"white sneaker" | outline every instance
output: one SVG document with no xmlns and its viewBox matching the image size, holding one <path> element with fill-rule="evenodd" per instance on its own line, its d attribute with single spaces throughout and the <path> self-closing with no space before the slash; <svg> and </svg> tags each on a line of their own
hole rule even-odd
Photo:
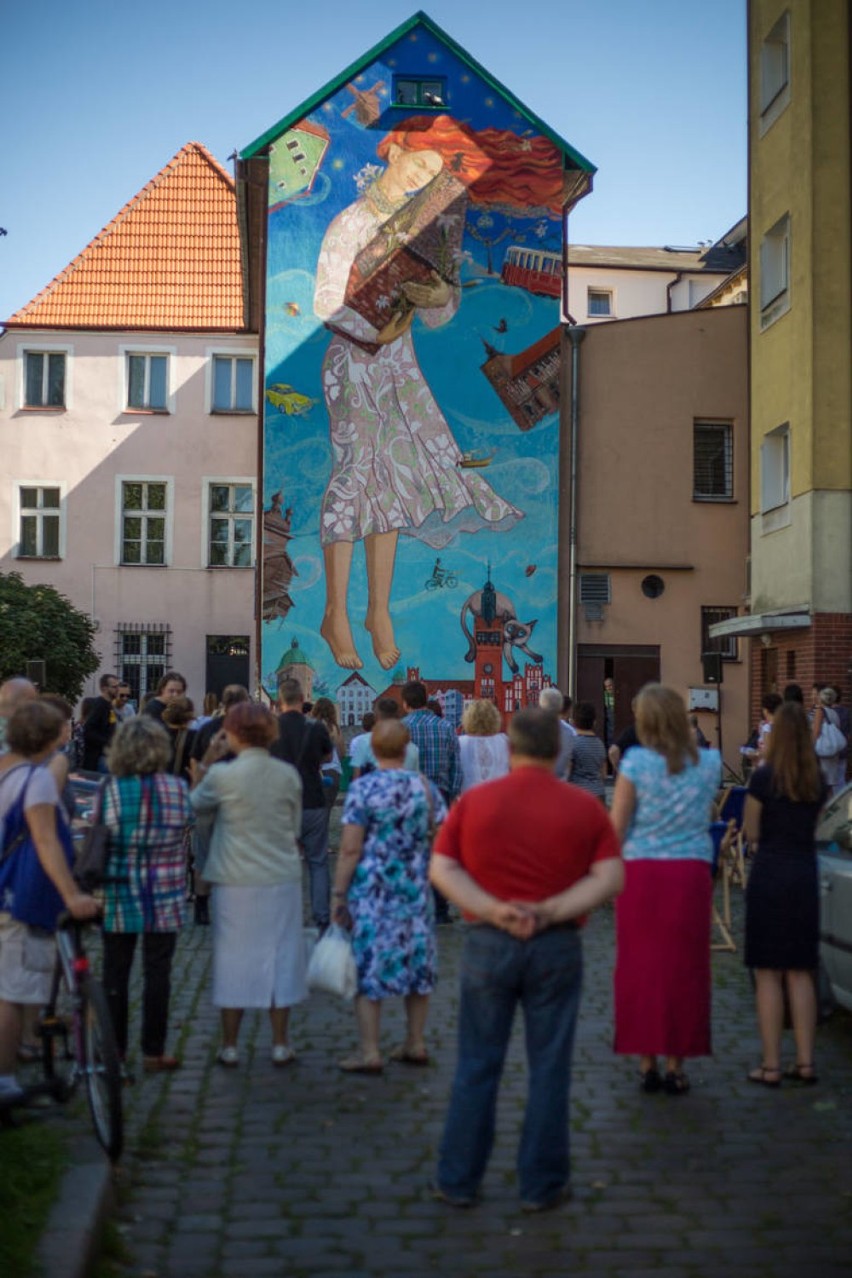
<svg viewBox="0 0 852 1278">
<path fill-rule="evenodd" d="M 233 1068 L 239 1066 L 239 1055 L 236 1047 L 228 1046 L 224 1046 L 219 1049 L 216 1058 L 217 1062 L 224 1067 Z"/>
<path fill-rule="evenodd" d="M 280 1067 L 295 1062 L 297 1058 L 294 1050 L 291 1046 L 278 1044 L 273 1046 L 271 1056 L 273 1065 Z"/>
</svg>

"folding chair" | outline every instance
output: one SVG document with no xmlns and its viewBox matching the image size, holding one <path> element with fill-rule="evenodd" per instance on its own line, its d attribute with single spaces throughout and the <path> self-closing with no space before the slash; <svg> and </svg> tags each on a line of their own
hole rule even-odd
<svg viewBox="0 0 852 1278">
<path fill-rule="evenodd" d="M 727 821 L 714 821 L 709 828 L 713 846 L 713 858 L 712 871 L 714 882 L 714 895 L 712 911 L 712 925 L 719 930 L 721 940 L 710 944 L 712 951 L 736 952 L 736 944 L 731 933 L 731 913 L 730 894 L 732 850 L 736 834 L 735 821 Z M 722 903 L 720 912 L 715 899 L 715 886 L 716 882 L 721 882 Z"/>
<path fill-rule="evenodd" d="M 743 829 L 743 819 L 745 800 L 748 792 L 746 786 L 732 786 L 724 792 L 719 808 L 719 819 L 727 823 L 733 820 L 735 827 L 732 845 L 733 863 L 731 870 L 731 882 L 745 888 L 746 874 L 745 854 L 747 845 Z"/>
</svg>

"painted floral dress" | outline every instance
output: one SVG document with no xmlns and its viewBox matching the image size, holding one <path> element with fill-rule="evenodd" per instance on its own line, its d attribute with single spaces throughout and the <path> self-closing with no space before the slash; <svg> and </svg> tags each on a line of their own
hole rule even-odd
<svg viewBox="0 0 852 1278">
<path fill-rule="evenodd" d="M 436 981 L 436 955 L 432 895 L 428 877 L 430 850 L 429 835 L 430 815 L 425 786 L 430 787 L 436 825 L 446 817 L 446 808 L 440 792 L 424 776 L 395 769 L 380 769 L 356 780 L 347 791 L 342 823 L 360 826 L 365 831 L 362 855 L 350 885 L 347 902 L 353 919 L 352 939 L 358 974 L 358 993 L 370 999 L 380 999 L 389 996 L 430 993 Z"/>
<path fill-rule="evenodd" d="M 458 467 L 461 452 L 416 359 L 411 330 L 373 352 L 358 343 L 374 343 L 378 332 L 369 321 L 343 303 L 354 257 L 372 240 L 385 219 L 365 195 L 345 209 L 329 225 L 319 254 L 314 311 L 333 331 L 322 369 L 323 388 L 330 424 L 333 468 L 321 507 L 321 540 L 323 545 L 395 530 L 418 538 L 436 549 L 446 546 L 458 532 L 509 529 L 524 514 L 498 496 L 481 475 Z M 454 287 L 450 300 L 442 308 L 420 308 L 417 321 L 436 328 L 450 321 L 458 306 L 460 289 Z M 458 226 L 456 252 L 460 252 L 463 227 Z"/>
</svg>

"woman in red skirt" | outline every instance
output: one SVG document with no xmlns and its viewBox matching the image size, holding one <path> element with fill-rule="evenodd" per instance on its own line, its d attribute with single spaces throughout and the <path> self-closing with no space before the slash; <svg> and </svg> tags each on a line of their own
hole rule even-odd
<svg viewBox="0 0 852 1278">
<path fill-rule="evenodd" d="M 680 1095 L 690 1089 L 683 1068 L 684 1058 L 710 1054 L 710 954 L 712 845 L 708 829 L 712 804 L 721 780 L 721 758 L 717 750 L 698 750 L 690 730 L 684 703 L 678 692 L 655 683 L 643 687 L 636 702 L 636 726 L 641 745 L 626 754 L 616 781 L 611 817 L 622 842 L 626 874 L 625 888 L 616 905 L 615 1052 L 638 1055 L 642 1089 Z M 657 1058 L 664 1057 L 664 1070 L 661 1074 Z"/>
</svg>

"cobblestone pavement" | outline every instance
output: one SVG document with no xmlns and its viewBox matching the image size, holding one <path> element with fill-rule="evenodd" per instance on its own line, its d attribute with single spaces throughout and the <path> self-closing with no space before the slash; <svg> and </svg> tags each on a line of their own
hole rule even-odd
<svg viewBox="0 0 852 1278">
<path fill-rule="evenodd" d="M 431 1201 L 427 1193 L 453 1068 L 460 924 L 439 930 L 442 978 L 430 1014 L 429 1039 L 436 1065 L 424 1070 L 389 1065 L 382 1077 L 343 1076 L 335 1063 L 356 1041 L 352 1010 L 327 996 L 315 996 L 293 1016 L 298 1063 L 281 1071 L 271 1067 L 267 1017 L 250 1013 L 244 1021 L 239 1070 L 216 1067 L 217 1018 L 209 999 L 210 930 L 187 927 L 176 958 L 172 1041 L 186 1064 L 175 1076 L 142 1078 L 127 1094 L 129 1129 L 119 1219 L 129 1259 L 117 1272 L 130 1278 L 259 1278 L 264 1275 L 364 1278 L 440 1273 L 455 1278 L 572 1274 L 648 1278 L 779 1278 L 852 1274 L 852 1018 L 840 1013 L 819 1030 L 819 1087 L 772 1090 L 746 1084 L 745 1070 L 759 1061 L 750 985 L 739 955 L 714 955 L 714 1058 L 691 1062 L 692 1093 L 683 1099 L 639 1093 L 635 1064 L 611 1053 L 612 910 L 603 909 L 586 932 L 587 978 L 575 1055 L 572 1131 L 575 1200 L 557 1211 L 529 1219 L 519 1212 L 513 1166 L 526 1085 L 520 1031 L 517 1026 L 501 1093 L 498 1138 L 479 1207 L 458 1212 Z M 386 1048 L 400 1040 L 403 1022 L 401 1005 L 387 1003 L 382 1037 Z"/>
</svg>

